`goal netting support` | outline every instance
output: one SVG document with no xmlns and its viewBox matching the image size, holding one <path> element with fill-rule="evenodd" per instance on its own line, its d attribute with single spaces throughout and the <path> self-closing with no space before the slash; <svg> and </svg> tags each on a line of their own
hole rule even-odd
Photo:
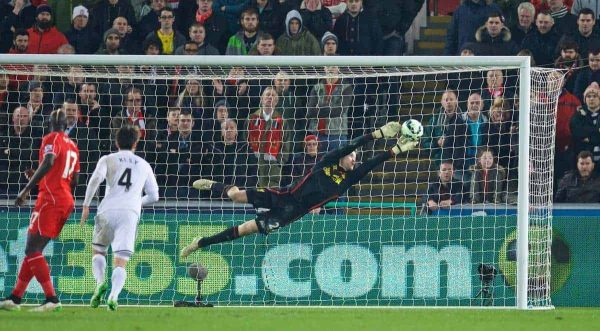
<svg viewBox="0 0 600 331">
<path fill-rule="evenodd" d="M 128 277 L 119 303 L 130 305 L 169 305 L 178 300 L 195 300 L 198 283 L 187 275 L 188 265 L 200 263 L 209 271 L 201 286 L 202 299 L 219 306 L 430 306 L 552 308 L 551 254 L 553 169 L 556 108 L 563 80 L 561 72 L 530 67 L 527 57 L 333 57 L 21 56 L 0 55 L 0 196 L 4 205 L 0 218 L 0 296 L 7 296 L 13 288 L 24 253 L 25 240 L 35 193 L 27 207 L 13 208 L 14 197 L 26 182 L 25 171 L 38 167 L 38 149 L 52 110 L 63 107 L 69 120 L 67 131 L 81 151 L 81 183 L 75 192 L 76 209 L 60 235 L 45 250 L 58 296 L 66 304 L 87 304 L 95 287 L 91 266 L 93 221 L 81 228 L 78 223 L 86 182 L 100 157 L 117 149 L 112 140 L 116 129 L 127 123 L 139 126 L 142 137 L 137 152 L 151 163 L 159 181 L 161 202 L 144 209 L 138 229 L 136 250 L 127 267 Z M 190 187 L 194 179 L 209 178 L 243 188 L 294 185 L 323 154 L 390 121 L 402 121 L 412 118 L 422 122 L 426 131 L 418 148 L 378 166 L 343 196 L 267 236 L 257 235 L 215 246 L 182 259 L 177 254 L 193 237 L 212 234 L 257 216 L 251 205 L 233 203 Z M 395 138 L 373 142 L 358 150 L 357 164 L 394 145 Z M 33 280 L 24 299 L 29 304 L 43 299 L 41 287 Z M 331 182 L 344 180 L 332 173 Z"/>
</svg>

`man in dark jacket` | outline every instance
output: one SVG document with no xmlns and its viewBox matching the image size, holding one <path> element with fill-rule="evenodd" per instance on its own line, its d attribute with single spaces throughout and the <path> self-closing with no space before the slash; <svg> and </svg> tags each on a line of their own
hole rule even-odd
<svg viewBox="0 0 600 331">
<path fill-rule="evenodd" d="M 554 19 L 547 13 L 542 12 L 537 15 L 536 24 L 537 29 L 525 38 L 521 46 L 522 49 L 527 49 L 531 51 L 536 65 L 540 66 L 551 67 L 555 59 L 555 51 L 560 37 L 554 28 Z"/>
<path fill-rule="evenodd" d="M 71 29 L 65 34 L 70 44 L 74 47 L 77 54 L 93 54 L 96 52 L 101 41 L 100 35 L 95 33 L 88 24 L 89 12 L 85 6 L 76 6 L 73 10 Z"/>
<path fill-rule="evenodd" d="M 574 153 L 578 153 L 582 151 L 588 151 L 592 153 L 594 162 L 600 161 L 600 101 L 600 87 L 595 81 L 584 91 L 584 103 L 571 118 L 570 124 L 570 128 L 572 136 L 574 149 Z"/>
<path fill-rule="evenodd" d="M 475 34 L 478 28 L 485 23 L 490 13 L 495 12 L 500 12 L 500 8 L 495 4 L 487 4 L 487 0 L 466 0 L 453 12 L 452 20 L 447 35 L 446 42 L 445 55 L 458 55 L 463 44 L 470 41 L 475 41 Z"/>
<path fill-rule="evenodd" d="M 321 39 L 325 32 L 330 31 L 333 27 L 333 20 L 331 11 L 327 7 L 323 6 L 320 0 L 304 0 L 300 5 L 300 13 L 305 26 L 317 39 Z"/>
<path fill-rule="evenodd" d="M 478 56 L 487 56 L 516 55 L 520 48 L 511 40 L 512 36 L 509 29 L 504 26 L 504 20 L 499 12 L 489 14 L 485 25 L 479 28 L 475 34 L 475 38 L 477 42 L 474 46 L 474 53 Z"/>
<path fill-rule="evenodd" d="M 0 4 L 0 53 L 6 53 L 12 45 L 11 40 L 12 40 L 13 32 L 22 29 L 26 30 L 34 24 L 36 15 L 36 8 L 31 5 L 27 0 L 17 0 L 12 4 Z"/>
<path fill-rule="evenodd" d="M 213 0 L 196 0 L 195 2 L 191 1 L 180 2 L 176 15 L 178 18 L 176 23 L 179 31 L 184 34 L 188 32 L 189 27 L 196 22 L 205 26 L 206 30 L 206 41 L 218 49 L 220 54 L 225 54 L 228 39 L 230 35 L 226 18 L 218 11 L 212 11 Z"/>
<path fill-rule="evenodd" d="M 346 12 L 337 19 L 334 29 L 334 34 L 338 37 L 339 41 L 338 53 L 341 55 L 379 55 L 383 54 L 383 37 L 380 25 L 376 17 L 371 13 L 363 10 L 362 0 L 349 0 Z"/>
<path fill-rule="evenodd" d="M 448 214 L 448 210 L 452 205 L 459 204 L 466 202 L 466 191 L 464 185 L 462 182 L 454 180 L 454 167 L 452 161 L 446 160 L 441 163 L 439 168 L 438 175 L 439 181 L 430 183 L 426 195 L 423 197 L 424 211 L 429 214 Z"/>
<path fill-rule="evenodd" d="M 186 39 L 181 33 L 173 28 L 175 19 L 174 12 L 171 8 L 162 8 L 160 16 L 160 29 L 157 30 L 150 33 L 146 36 L 146 43 L 151 41 L 155 42 L 162 43 L 163 54 L 170 55 L 174 53 L 176 49 L 185 43 Z"/>
<path fill-rule="evenodd" d="M 408 0 L 380 0 L 375 2 L 371 1 L 370 6 L 373 8 L 382 30 L 384 43 L 383 55 L 402 55 L 405 50 L 405 40 L 404 36 L 410 27 L 414 18 L 413 13 L 417 13 L 416 6 L 416 1 Z"/>
<path fill-rule="evenodd" d="M 596 203 L 600 202 L 600 178 L 594 172 L 595 164 L 592 158 L 592 154 L 588 151 L 583 151 L 578 154 L 577 161 L 577 169 L 567 173 L 559 182 L 558 189 L 554 200 L 555 202 L 574 203 Z"/>
<path fill-rule="evenodd" d="M 90 15 L 92 18 L 91 27 L 98 35 L 102 35 L 104 32 L 113 27 L 113 22 L 118 16 L 125 17 L 132 26 L 135 21 L 136 23 L 134 10 L 129 1 L 121 0 L 101 0 L 92 10 Z"/>
<path fill-rule="evenodd" d="M 579 13 L 577 23 L 577 30 L 576 30 L 570 34 L 563 35 L 561 41 L 564 39 L 569 38 L 575 41 L 579 46 L 579 52 L 584 60 L 586 59 L 589 51 L 598 48 L 600 45 L 600 32 L 595 27 L 596 21 L 594 12 L 588 8 L 584 8 Z"/>
</svg>

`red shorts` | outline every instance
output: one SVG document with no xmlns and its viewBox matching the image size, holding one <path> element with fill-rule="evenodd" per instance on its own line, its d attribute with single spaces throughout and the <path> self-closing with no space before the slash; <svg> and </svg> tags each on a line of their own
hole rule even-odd
<svg viewBox="0 0 600 331">
<path fill-rule="evenodd" d="M 58 237 L 63 227 L 73 210 L 75 205 L 56 205 L 45 201 L 41 202 L 37 201 L 31 216 L 28 232 L 31 233 L 38 233 L 45 237 L 54 238 Z"/>
</svg>

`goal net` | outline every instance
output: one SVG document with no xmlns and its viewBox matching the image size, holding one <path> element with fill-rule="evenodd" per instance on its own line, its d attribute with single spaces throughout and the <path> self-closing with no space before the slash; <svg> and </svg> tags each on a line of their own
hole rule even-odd
<svg viewBox="0 0 600 331">
<path fill-rule="evenodd" d="M 450 306 L 551 307 L 551 262 L 553 162 L 556 105 L 563 81 L 560 72 L 529 67 L 527 58 L 311 57 L 175 57 L 81 56 L 24 57 L 0 56 L 0 143 L 0 193 L 4 206 L 0 221 L 0 296 L 7 296 L 13 288 L 21 261 L 35 192 L 26 208 L 12 208 L 15 196 L 26 182 L 25 171 L 38 167 L 38 149 L 52 110 L 62 108 L 68 113 L 68 134 L 81 150 L 81 182 L 75 191 L 76 209 L 60 235 L 45 250 L 57 292 L 63 303 L 86 304 L 96 287 L 91 268 L 93 221 L 81 228 L 77 222 L 87 182 L 100 156 L 116 150 L 113 140 L 116 128 L 128 123 L 139 126 L 142 138 L 136 151 L 153 165 L 160 187 L 161 202 L 144 209 L 138 229 L 136 251 L 127 266 L 128 276 L 120 302 L 129 305 L 169 305 L 178 300 L 194 300 L 199 290 L 203 300 L 218 305 L 403 306 Z M 195 179 L 206 178 L 241 187 L 282 187 L 299 181 L 322 155 L 390 121 L 402 121 L 413 118 L 423 122 L 425 133 L 417 149 L 384 162 L 337 200 L 266 236 L 257 235 L 214 246 L 183 259 L 177 253 L 195 237 L 210 235 L 257 216 L 251 205 L 238 204 L 190 187 Z M 395 145 L 394 139 L 382 139 L 358 149 L 357 164 Z M 186 272 L 191 264 L 205 265 L 209 273 L 199 286 Z M 33 304 L 44 297 L 40 285 L 33 281 L 24 300 Z M 102 186 L 95 206 L 104 193 Z"/>
</svg>

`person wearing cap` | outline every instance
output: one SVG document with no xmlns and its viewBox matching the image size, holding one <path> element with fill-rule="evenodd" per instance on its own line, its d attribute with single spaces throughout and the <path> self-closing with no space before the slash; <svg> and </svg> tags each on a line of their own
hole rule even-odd
<svg viewBox="0 0 600 331">
<path fill-rule="evenodd" d="M 571 117 L 570 126 L 574 150 L 574 153 L 577 154 L 582 151 L 588 151 L 592 153 L 594 162 L 600 161 L 600 87 L 597 82 L 593 82 L 585 89 L 584 96 L 583 105 L 577 109 L 576 113 Z"/>
<path fill-rule="evenodd" d="M 337 53 L 338 39 L 336 35 L 328 31 L 327 30 L 321 39 L 321 47 L 323 51 L 323 55 L 328 56 L 333 56 L 337 55 Z"/>
<path fill-rule="evenodd" d="M 60 32 L 57 28 L 52 25 L 52 10 L 50 6 L 46 5 L 39 5 L 36 10 L 36 23 L 29 29 L 27 31 L 29 35 L 29 43 L 27 52 L 31 54 L 56 54 L 59 47 L 68 43 L 68 41 L 64 34 Z"/>
<path fill-rule="evenodd" d="M 511 31 L 504 25 L 504 19 L 500 12 L 489 13 L 486 23 L 476 31 L 475 35 L 476 43 L 474 53 L 480 56 L 492 56 L 515 55 L 519 52 L 519 47 L 512 39 Z"/>
<path fill-rule="evenodd" d="M 70 30 L 65 33 L 66 36 L 70 44 L 74 47 L 77 54 L 94 54 L 98 49 L 100 42 L 100 36 L 93 31 L 88 25 L 89 19 L 89 12 L 87 8 L 81 5 L 74 8 L 72 14 L 72 24 Z"/>
<path fill-rule="evenodd" d="M 110 28 L 105 32 L 103 37 L 103 41 L 98 50 L 95 54 L 104 55 L 118 55 L 122 53 L 120 46 L 121 41 L 121 37 L 119 31 L 113 28 Z"/>
<path fill-rule="evenodd" d="M 318 40 L 314 36 L 314 35 L 303 27 L 302 18 L 300 14 L 297 10 L 292 10 L 287 14 L 285 24 L 286 28 L 286 32 L 277 39 L 276 45 L 281 51 L 283 55 L 311 55 L 313 56 L 320 55 L 321 51 Z"/>
</svg>

